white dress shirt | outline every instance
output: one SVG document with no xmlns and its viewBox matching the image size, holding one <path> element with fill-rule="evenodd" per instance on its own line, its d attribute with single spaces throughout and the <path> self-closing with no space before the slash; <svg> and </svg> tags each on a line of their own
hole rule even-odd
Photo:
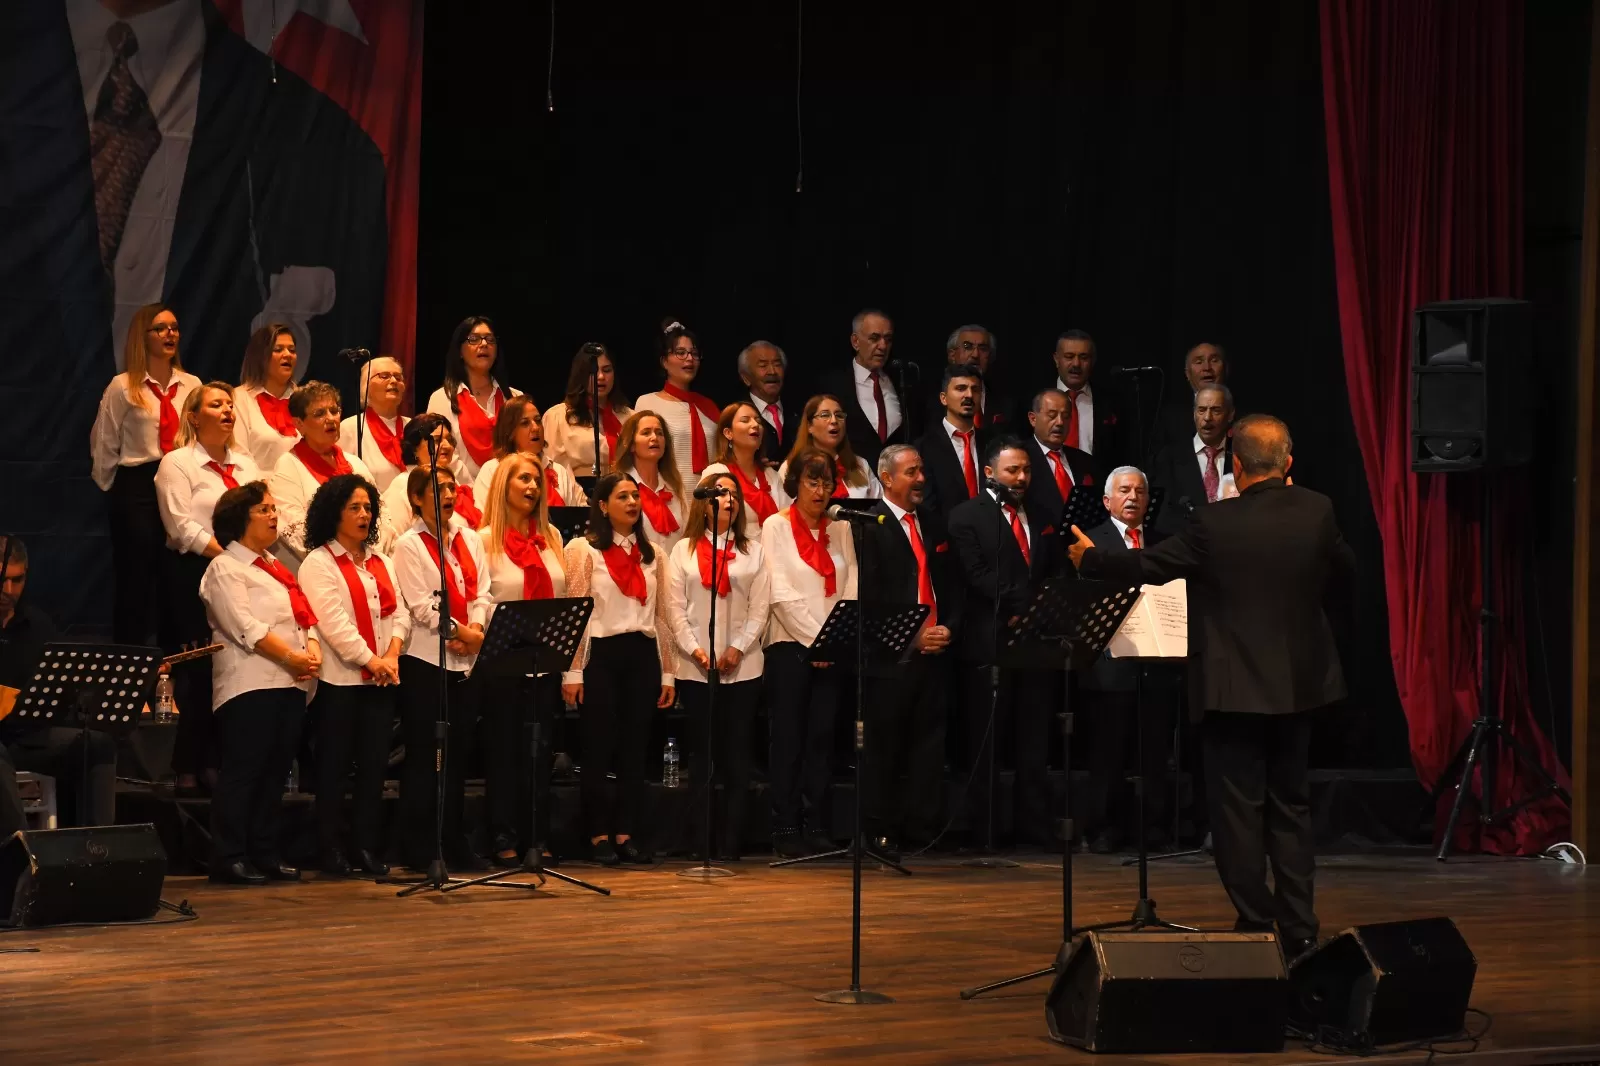
<svg viewBox="0 0 1600 1066">
<path fill-rule="evenodd" d="M 865 475 L 865 483 L 861 485 L 850 484 L 847 480 L 845 486 L 848 497 L 862 499 L 882 499 L 882 488 L 875 474 L 865 460 L 857 456 L 856 461 L 857 470 Z M 780 486 L 786 481 L 788 462 L 786 459 L 779 467 L 777 473 L 777 481 Z"/>
<path fill-rule="evenodd" d="M 295 651 L 305 651 L 314 632 L 302 629 L 295 620 L 288 589 L 269 573 L 253 564 L 260 557 L 235 540 L 209 563 L 198 588 L 212 629 L 212 641 L 223 646 L 213 658 L 213 710 L 221 708 L 228 700 L 250 691 L 299 687 L 309 699 L 316 681 L 298 682 L 289 670 L 255 651 L 256 645 L 269 634 L 274 635 Z"/>
<path fill-rule="evenodd" d="M 734 647 L 743 656 L 734 674 L 721 680 L 735 683 L 762 677 L 764 658 L 761 640 L 767 626 L 770 606 L 770 580 L 765 569 L 759 540 L 750 540 L 745 552 L 737 552 L 727 570 L 731 589 L 727 597 L 716 596 L 717 639 L 714 650 L 708 632 L 710 590 L 705 587 L 701 577 L 696 544 L 683 539 L 673 550 L 668 561 L 667 611 L 678 657 L 677 679 L 706 682 L 708 674 L 692 659 L 695 649 L 704 650 L 714 663 L 725 648 Z M 727 537 L 718 538 L 724 548 L 731 546 Z M 710 542 L 709 532 L 702 539 Z"/>
<path fill-rule="evenodd" d="M 352 686 L 374 683 L 360 674 L 372 657 L 386 655 L 392 640 L 398 637 L 403 647 L 411 627 L 410 616 L 399 592 L 394 562 L 380 552 L 369 549 L 367 557 L 381 560 L 395 589 L 396 607 L 387 618 L 382 617 L 377 580 L 360 560 L 354 564 L 371 621 L 377 650 L 370 649 L 360 632 L 350 591 L 337 559 L 351 555 L 336 539 L 307 555 L 297 578 L 317 618 L 315 633 L 322 649 L 321 681 L 331 685 Z"/>
<path fill-rule="evenodd" d="M 393 465 L 372 438 L 370 422 L 363 426 L 359 453 L 357 449 L 356 430 L 357 416 L 353 415 L 341 420 L 338 444 L 341 450 L 357 457 L 366 465 L 380 494 L 384 492 L 393 480 L 407 472 L 407 468 Z M 404 428 L 409 419 L 398 414 L 393 421 L 377 416 L 385 426 L 393 431 L 397 439 L 402 437 Z"/>
<path fill-rule="evenodd" d="M 132 198 L 112 274 L 114 307 L 111 333 L 121 367 L 121 342 L 138 307 L 162 299 L 175 221 L 195 127 L 206 38 L 201 0 L 179 0 L 120 20 L 98 0 L 65 0 L 64 6 L 80 76 L 86 130 L 91 128 L 100 91 L 116 57 L 107 40 L 108 31 L 119 21 L 129 24 L 138 46 L 128 61 L 129 72 L 146 96 L 161 136 L 159 145 L 147 163 Z"/>
<path fill-rule="evenodd" d="M 677 530 L 667 533 L 657 530 L 651 525 L 645 511 L 641 508 L 640 519 L 650 540 L 664 553 L 669 553 L 683 536 L 686 519 L 686 501 L 680 497 L 693 491 L 692 485 L 698 482 L 685 482 L 684 493 L 672 492 L 672 498 L 667 501 L 667 506 L 677 523 Z M 656 485 L 648 485 L 638 473 L 636 469 L 630 468 L 628 474 L 638 483 L 646 486 L 657 492 L 671 490 L 665 481 L 658 478 Z"/>
<path fill-rule="evenodd" d="M 1145 530 L 1143 524 L 1136 527 L 1131 527 L 1114 516 L 1111 516 L 1111 521 L 1123 540 L 1125 546 L 1131 549 L 1135 548 L 1129 533 L 1130 527 L 1138 532 L 1140 540 L 1139 548 L 1143 548 L 1148 546 L 1145 536 Z"/>
<path fill-rule="evenodd" d="M 784 434 L 790 427 L 786 425 L 781 427 L 775 423 L 769 407 L 775 407 L 781 419 L 785 414 L 785 410 L 780 396 L 779 400 L 771 401 L 767 400 L 752 390 L 748 393 L 750 403 L 759 413 L 765 425 L 766 432 L 781 443 Z"/>
<path fill-rule="evenodd" d="M 787 511 L 780 511 L 764 523 L 761 537 L 763 557 L 770 579 L 771 618 L 768 629 L 767 645 L 790 640 L 810 647 L 833 606 L 840 600 L 857 598 L 857 576 L 853 540 L 848 522 L 836 521 L 828 523 L 828 551 L 835 567 L 835 595 L 827 597 L 824 579 L 800 557 Z"/>
<path fill-rule="evenodd" d="M 466 484 L 473 484 L 478 473 L 479 466 L 473 459 L 464 442 L 459 425 L 459 414 L 451 408 L 450 399 L 442 387 L 431 393 L 426 411 L 441 415 L 449 421 L 455 442 L 455 454 L 458 463 L 464 471 Z M 502 395 L 507 399 L 524 395 L 520 390 L 503 386 L 495 379 L 491 379 L 494 390 L 491 396 L 490 407 L 484 410 L 491 424 L 495 422 L 504 402 Z"/>
<path fill-rule="evenodd" d="M 411 633 L 404 654 L 439 667 L 439 613 L 440 571 L 433 554 L 421 537 L 428 530 L 418 518 L 396 543 L 393 558 L 399 595 L 410 615 Z M 470 594 L 467 599 L 467 624 L 485 625 L 490 609 L 490 574 L 481 541 L 476 533 L 451 523 L 450 544 L 441 545 L 441 550 L 455 585 Z M 451 547 L 459 537 L 477 571 L 476 590 L 467 590 L 459 563 Z M 447 650 L 446 670 L 459 672 L 470 671 L 476 657 Z"/>
<path fill-rule="evenodd" d="M 569 469 L 575 477 L 592 477 L 594 461 L 594 430 L 592 426 L 579 426 L 567 422 L 567 405 L 563 401 L 545 411 L 542 418 L 546 457 L 551 461 Z M 603 452 L 602 474 L 610 469 L 611 457 L 603 429 L 600 435 L 600 445 Z M 621 411 L 615 412 L 620 424 L 633 414 L 632 409 L 624 407 Z"/>
<path fill-rule="evenodd" d="M 638 632 L 656 640 L 662 686 L 675 686 L 676 662 L 664 597 L 668 554 L 658 545 L 654 545 L 654 562 L 641 564 L 647 587 L 647 600 L 643 603 L 622 593 L 611 577 L 603 555 L 583 536 L 566 545 L 565 558 L 569 595 L 576 598 L 594 597 L 593 609 L 570 670 L 563 675 L 563 684 L 583 684 L 583 671 L 588 661 L 591 640 Z M 615 539 L 615 545 L 628 552 L 635 545 L 635 535 Z"/>
<path fill-rule="evenodd" d="M 547 468 L 555 471 L 558 492 L 562 498 L 563 506 L 587 506 L 589 501 L 570 469 L 563 465 L 551 462 Z M 491 459 L 480 468 L 472 487 L 474 501 L 487 520 L 488 502 L 494 477 L 502 461 L 498 456 Z M 548 456 L 548 441 L 546 447 Z M 551 506 L 556 506 L 552 500 Z"/>
<path fill-rule="evenodd" d="M 708 418 L 688 402 L 675 399 L 662 392 L 653 392 L 639 397 L 635 406 L 635 411 L 650 411 L 660 416 L 664 422 L 671 441 L 675 463 L 686 490 L 692 492 L 699 480 L 700 471 L 695 469 L 693 459 L 691 419 L 699 421 L 704 434 L 708 462 L 716 448 L 717 436 L 716 421 Z"/>
<path fill-rule="evenodd" d="M 256 386 L 239 386 L 235 391 L 235 441 L 240 450 L 249 453 L 259 469 L 270 472 L 275 469 L 278 461 L 300 439 L 297 430 L 285 437 L 267 422 L 255 397 L 267 390 Z M 282 398 L 286 399 L 295 386 L 291 381 Z"/>
<path fill-rule="evenodd" d="M 166 537 L 167 546 L 173 550 L 203 555 L 212 535 L 212 514 L 217 501 L 227 488 L 220 476 L 206 465 L 213 461 L 202 445 L 195 443 L 187 447 L 176 448 L 162 459 L 155 478 L 157 502 Z M 230 447 L 221 466 L 233 465 L 232 476 L 239 485 L 265 478 L 247 454 Z"/>
<path fill-rule="evenodd" d="M 158 461 L 164 456 L 160 446 L 160 401 L 150 390 L 150 386 L 161 387 L 147 374 L 140 386 L 145 402 L 142 406 L 129 398 L 126 374 L 117 374 L 103 392 L 91 434 L 92 477 L 101 490 L 110 491 L 119 466 L 135 466 Z M 170 401 L 180 416 L 187 394 L 202 384 L 195 375 L 176 370 L 169 381 L 168 388 L 176 382 L 177 390 Z"/>
<path fill-rule="evenodd" d="M 851 364 L 854 377 L 856 398 L 871 430 L 877 432 L 877 411 L 870 371 L 853 358 Z M 880 370 L 879 381 L 884 401 L 888 434 L 892 435 L 902 423 L 901 401 L 888 373 Z"/>
<path fill-rule="evenodd" d="M 1217 473 L 1218 483 L 1218 500 L 1237 493 L 1227 491 L 1231 486 L 1232 475 L 1226 464 L 1227 452 L 1226 441 L 1219 448 L 1215 457 L 1209 461 L 1205 453 L 1205 445 L 1197 432 L 1192 439 L 1195 459 L 1204 486 L 1207 463 L 1212 462 Z M 1203 502 L 1217 502 L 1211 500 Z"/>
<path fill-rule="evenodd" d="M 777 509 L 781 511 L 792 503 L 791 499 L 784 491 L 779 472 L 766 468 L 763 472 L 767 487 Z M 744 509 L 745 533 L 753 541 L 759 541 L 761 533 L 761 523 L 750 503 L 746 501 Z M 701 475 L 702 480 L 714 474 L 732 472 L 726 463 L 719 462 L 708 465 Z"/>
<path fill-rule="evenodd" d="M 290 451 L 281 456 L 272 472 L 270 486 L 278 511 L 278 538 L 273 552 L 295 573 L 306 554 L 304 542 L 306 515 L 313 496 L 322 484 L 296 453 Z M 344 458 L 354 473 L 370 481 L 373 475 L 361 460 L 345 452 Z"/>
<path fill-rule="evenodd" d="M 1076 398 L 1079 429 L 1078 449 L 1088 454 L 1094 454 L 1095 423 L 1092 387 L 1086 383 Z M 1067 393 L 1070 401 L 1072 400 L 1068 386 L 1058 377 L 1056 388 L 1063 393 Z"/>
</svg>

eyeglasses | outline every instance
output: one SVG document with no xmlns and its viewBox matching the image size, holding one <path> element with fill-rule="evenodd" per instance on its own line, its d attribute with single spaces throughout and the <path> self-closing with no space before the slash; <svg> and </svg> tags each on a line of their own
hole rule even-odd
<svg viewBox="0 0 1600 1066">
<path fill-rule="evenodd" d="M 254 517 L 274 517 L 278 512 L 276 505 L 267 505 L 263 504 L 251 508 L 249 514 Z"/>
<path fill-rule="evenodd" d="M 176 335 L 180 332 L 178 325 L 164 324 L 163 325 L 153 326 L 147 330 L 162 337 L 169 334 Z"/>
<path fill-rule="evenodd" d="M 814 420 L 819 420 L 844 422 L 847 417 L 847 413 L 843 411 L 825 412 L 827 411 L 818 411 L 812 416 Z"/>
<path fill-rule="evenodd" d="M 369 380 L 379 382 L 394 380 L 403 382 L 405 379 L 403 373 L 387 371 L 381 371 L 369 375 Z"/>
<path fill-rule="evenodd" d="M 472 334 L 467 337 L 465 343 L 469 346 L 474 347 L 493 346 L 497 344 L 497 337 L 492 334 Z"/>
<path fill-rule="evenodd" d="M 992 349 L 989 344 L 985 342 L 979 342 L 963 341 L 958 344 L 959 349 L 964 352 L 973 352 L 977 351 L 988 352 Z"/>
<path fill-rule="evenodd" d="M 700 353 L 697 349 L 691 348 L 675 348 L 670 350 L 668 354 L 681 359 L 692 360 L 698 360 L 700 357 Z"/>
</svg>

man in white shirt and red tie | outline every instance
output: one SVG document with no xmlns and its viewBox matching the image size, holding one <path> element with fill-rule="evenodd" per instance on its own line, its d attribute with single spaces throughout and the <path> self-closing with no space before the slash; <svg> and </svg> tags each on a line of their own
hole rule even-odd
<svg viewBox="0 0 1600 1066">
<path fill-rule="evenodd" d="M 354 473 L 372 483 L 373 477 L 365 463 L 340 448 L 341 397 L 337 389 L 323 382 L 311 381 L 296 388 L 289 398 L 289 410 L 300 436 L 292 448 L 280 457 L 271 475 L 270 485 L 278 510 L 278 540 L 272 551 L 292 572 L 297 574 L 300 562 L 305 557 L 304 534 L 306 512 L 317 488 L 333 476 Z"/>
<path fill-rule="evenodd" d="M 881 311 L 867 308 L 853 318 L 850 342 L 855 355 L 847 371 L 830 373 L 824 380 L 823 392 L 835 396 L 847 411 L 846 432 L 855 454 L 875 469 L 878 454 L 889 444 L 905 443 L 909 440 L 905 422 L 906 405 L 886 368 L 892 354 L 895 336 L 892 320 Z"/>
<path fill-rule="evenodd" d="M 1028 416 L 1032 432 L 1022 442 L 1028 452 L 1033 473 L 1027 488 L 1026 501 L 1028 508 L 1059 523 L 1067 498 L 1074 487 L 1095 485 L 1097 480 L 1097 465 L 1090 455 L 1066 444 L 1070 408 L 1068 395 L 1057 389 L 1045 389 L 1035 395 Z"/>
<path fill-rule="evenodd" d="M 1182 527 L 1196 508 L 1237 494 L 1233 484 L 1229 435 L 1235 416 L 1234 404 L 1230 389 L 1221 385 L 1205 385 L 1194 393 L 1193 419 L 1194 435 L 1186 441 L 1169 443 L 1154 460 L 1152 482 L 1165 492 L 1166 498 L 1156 524 L 1165 532 L 1173 532 Z"/>
<path fill-rule="evenodd" d="M 1103 462 L 1117 456 L 1117 416 L 1108 397 L 1095 391 L 1090 383 L 1096 361 L 1097 351 L 1093 338 L 1083 330 L 1069 329 L 1058 337 L 1053 357 L 1057 373 L 1055 387 L 1068 397 L 1068 420 L 1064 441 L 1065 445 L 1098 457 Z"/>
<path fill-rule="evenodd" d="M 940 417 L 917 442 L 927 483 L 925 508 L 945 516 L 958 504 L 977 495 L 981 482 L 980 472 L 988 437 L 975 424 L 981 406 L 985 383 L 976 367 L 962 364 L 946 364 L 939 392 Z"/>
<path fill-rule="evenodd" d="M 756 339 L 739 353 L 737 364 L 740 378 L 749 390 L 749 399 L 765 423 L 760 453 L 762 461 L 775 469 L 786 457 L 796 437 L 801 409 L 786 405 L 781 397 L 787 369 L 787 358 L 782 348 L 768 341 Z"/>
</svg>

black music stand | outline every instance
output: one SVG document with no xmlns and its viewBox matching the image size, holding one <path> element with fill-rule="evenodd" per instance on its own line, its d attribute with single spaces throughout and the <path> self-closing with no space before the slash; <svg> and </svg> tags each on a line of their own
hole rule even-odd
<svg viewBox="0 0 1600 1066">
<path fill-rule="evenodd" d="M 999 655 L 1009 665 L 1063 670 L 1063 710 L 1060 715 L 1062 732 L 1064 781 L 1060 834 L 1062 842 L 1062 944 L 1051 967 L 960 991 L 962 1000 L 1055 973 L 1064 960 L 1076 933 L 1101 926 L 1074 929 L 1072 922 L 1072 845 L 1074 830 L 1071 818 L 1071 739 L 1073 728 L 1070 673 L 1088 668 L 1099 657 L 1137 599 L 1137 588 L 1119 588 L 1109 582 L 1082 580 L 1065 573 L 1045 581 L 1006 638 Z"/>
<path fill-rule="evenodd" d="M 570 667 L 593 608 L 592 597 L 509 601 L 496 605 L 473 671 L 490 676 L 524 678 L 543 673 L 560 673 Z M 544 843 L 539 834 L 539 802 L 545 786 L 540 750 L 542 725 L 538 707 L 524 707 L 524 728 L 531 767 L 531 808 L 533 838 L 517 870 L 497 871 L 472 879 L 454 880 L 439 889 L 445 893 L 477 885 L 517 888 L 535 892 L 550 877 L 609 897 L 611 891 L 542 865 Z M 538 877 L 538 885 L 501 879 L 525 873 Z"/>
<path fill-rule="evenodd" d="M 588 506 L 561 506 L 548 508 L 548 521 L 561 535 L 565 543 L 583 535 L 587 531 L 590 511 Z"/>
</svg>

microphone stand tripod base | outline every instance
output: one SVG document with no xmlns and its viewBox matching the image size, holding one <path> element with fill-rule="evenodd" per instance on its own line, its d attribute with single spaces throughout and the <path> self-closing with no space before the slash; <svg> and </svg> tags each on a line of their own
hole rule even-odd
<svg viewBox="0 0 1600 1066">
<path fill-rule="evenodd" d="M 963 859 L 958 865 L 969 868 L 998 869 L 1020 868 L 1021 864 L 1004 856 L 994 855 L 980 855 Z"/>
<path fill-rule="evenodd" d="M 440 858 L 431 859 L 426 875 L 423 879 L 396 893 L 396 897 L 405 897 L 429 889 L 444 890 L 456 880 L 450 877 L 445 862 Z"/>
<path fill-rule="evenodd" d="M 730 877 L 738 876 L 738 872 L 725 867 L 702 864 L 679 870 L 676 875 L 680 877 L 704 880 L 715 880 Z"/>
<path fill-rule="evenodd" d="M 860 1005 L 889 1004 L 895 1002 L 893 998 L 885 994 L 859 989 L 848 989 L 818 994 L 813 997 L 815 1001 L 833 1004 Z"/>
</svg>

